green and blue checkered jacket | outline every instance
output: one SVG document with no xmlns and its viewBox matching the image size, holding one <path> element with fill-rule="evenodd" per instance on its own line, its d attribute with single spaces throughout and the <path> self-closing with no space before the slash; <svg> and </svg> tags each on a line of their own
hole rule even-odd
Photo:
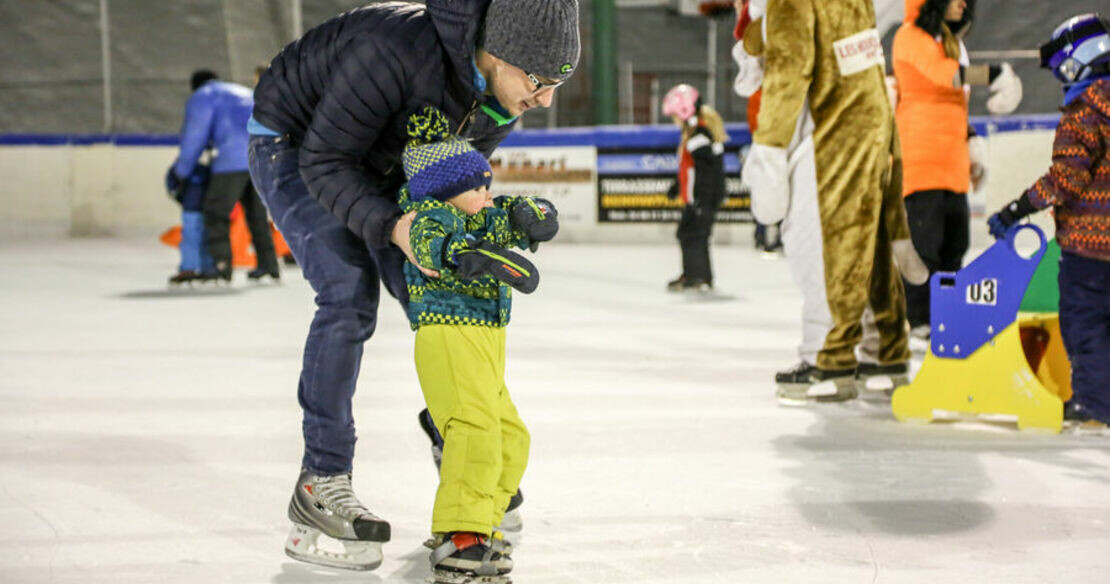
<svg viewBox="0 0 1110 584">
<path fill-rule="evenodd" d="M 526 249 L 531 242 L 522 232 L 512 227 L 510 213 L 516 205 L 526 200 L 521 197 L 500 196 L 494 199 L 494 207 L 484 209 L 471 217 L 447 203 L 432 199 L 410 201 L 406 187 L 401 194 L 400 206 L 404 212 L 417 211 L 409 236 L 414 256 L 421 266 L 439 271 L 440 278 L 428 278 L 415 266 L 407 262 L 404 268 L 409 295 L 408 314 L 413 331 L 426 324 L 442 324 L 503 327 L 509 323 L 511 308 L 511 287 L 488 275 L 472 280 L 466 280 L 455 277 L 453 259 L 457 251 L 468 247 L 466 236 L 488 241 L 501 247 Z"/>
</svg>

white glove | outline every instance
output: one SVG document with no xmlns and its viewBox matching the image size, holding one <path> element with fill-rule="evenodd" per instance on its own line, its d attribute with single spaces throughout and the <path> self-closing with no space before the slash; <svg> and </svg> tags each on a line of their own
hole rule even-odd
<svg viewBox="0 0 1110 584">
<path fill-rule="evenodd" d="M 767 0 L 751 0 L 748 8 L 749 16 L 753 21 L 762 17 L 766 12 L 766 6 Z"/>
<path fill-rule="evenodd" d="M 989 112 L 996 115 L 1008 114 L 1013 112 L 1022 101 L 1023 91 L 1021 80 L 1014 72 L 1010 64 L 1003 62 L 1001 66 L 1001 72 L 989 86 L 990 96 L 986 102 L 986 106 Z"/>
<path fill-rule="evenodd" d="M 743 41 L 738 41 L 732 49 L 732 56 L 738 67 L 739 71 L 734 81 L 734 92 L 741 97 L 748 98 L 758 90 L 762 84 L 764 75 L 762 65 L 762 59 L 748 54 L 743 47 Z"/>
<path fill-rule="evenodd" d="M 926 283 L 930 276 L 929 270 L 920 257 L 910 239 L 892 240 L 892 256 L 897 269 L 904 279 L 912 285 L 918 286 Z"/>
<path fill-rule="evenodd" d="M 750 149 L 742 170 L 742 184 L 747 186 L 750 192 L 751 210 L 756 220 L 763 224 L 773 224 L 785 219 L 790 199 L 789 170 L 788 158 L 786 149 L 753 143 Z"/>
<path fill-rule="evenodd" d="M 987 177 L 987 144 L 985 139 L 981 136 L 972 136 L 968 141 L 968 145 L 970 160 L 970 172 L 973 191 L 978 191 L 985 185 Z"/>
</svg>

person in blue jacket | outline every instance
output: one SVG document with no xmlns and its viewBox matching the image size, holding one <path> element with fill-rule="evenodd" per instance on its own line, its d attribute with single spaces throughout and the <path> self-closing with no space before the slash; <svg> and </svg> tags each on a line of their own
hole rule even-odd
<svg viewBox="0 0 1110 584">
<path fill-rule="evenodd" d="M 305 346 L 297 394 L 303 411 L 304 455 L 288 513 L 294 525 L 286 542 L 286 553 L 295 559 L 343 568 L 372 569 L 381 563 L 381 544 L 390 540 L 390 525 L 357 500 L 350 485 L 356 435 L 351 410 L 365 343 L 375 330 L 381 285 L 405 308 L 409 298 L 402 266 L 413 259 L 409 235 L 414 213 L 403 213 L 397 202 L 405 177 L 402 167 L 408 115 L 432 105 L 448 118 L 452 131 L 487 158 L 511 130 L 515 118 L 531 108 L 550 106 L 556 87 L 568 79 L 579 64 L 578 0 L 428 0 L 424 3 L 375 3 L 340 15 L 308 31 L 276 55 L 255 89 L 249 152 L 251 177 L 314 291 L 317 308 Z M 320 534 L 341 541 L 346 552 L 319 549 L 316 544 Z"/>
<path fill-rule="evenodd" d="M 210 148 L 213 152 L 210 167 L 211 174 L 203 200 L 205 242 L 206 248 L 214 263 L 211 269 L 202 274 L 205 279 L 232 280 L 232 253 L 229 235 L 230 216 L 236 202 L 241 202 L 257 259 L 257 267 L 247 275 L 252 281 L 268 276 L 276 280 L 280 277 L 267 212 L 252 185 L 248 171 L 247 150 L 248 135 L 246 127 L 254 103 L 250 89 L 237 84 L 222 81 L 210 70 L 197 70 L 191 77 L 192 94 L 186 104 L 179 155 L 167 176 L 167 186 L 174 190 L 174 186 L 192 175 L 203 153 Z"/>
</svg>

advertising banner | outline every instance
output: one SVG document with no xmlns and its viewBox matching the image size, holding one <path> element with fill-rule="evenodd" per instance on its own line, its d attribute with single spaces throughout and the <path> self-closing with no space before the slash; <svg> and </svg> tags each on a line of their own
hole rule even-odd
<svg viewBox="0 0 1110 584">
<path fill-rule="evenodd" d="M 532 146 L 528 147 L 502 147 L 497 149 L 489 160 L 494 173 L 493 186 L 494 195 L 507 195 L 540 197 L 552 201 L 558 210 L 560 226 L 564 228 L 595 225 L 597 219 L 595 206 L 597 149 L 592 146 Z"/>
<path fill-rule="evenodd" d="M 666 193 L 676 178 L 678 166 L 678 156 L 675 148 L 627 148 L 598 150 L 597 158 L 597 219 L 599 223 L 632 223 L 677 222 L 681 216 L 682 202 L 667 198 Z M 749 195 L 740 185 L 740 161 L 737 149 L 725 149 L 726 198 L 717 216 L 717 222 L 732 223 L 751 221 Z"/>
</svg>

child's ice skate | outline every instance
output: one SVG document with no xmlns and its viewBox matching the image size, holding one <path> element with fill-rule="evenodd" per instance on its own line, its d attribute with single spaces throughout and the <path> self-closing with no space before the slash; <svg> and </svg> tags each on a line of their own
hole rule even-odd
<svg viewBox="0 0 1110 584">
<path fill-rule="evenodd" d="M 1063 415 L 1064 421 L 1064 427 L 1076 435 L 1099 436 L 1110 436 L 1110 425 L 1103 421 L 1091 415 L 1090 411 L 1074 401 L 1065 402 Z"/>
<path fill-rule="evenodd" d="M 285 544 L 285 552 L 289 557 L 302 561 L 330 567 L 357 570 L 371 570 L 379 566 L 383 560 L 381 544 L 390 540 L 391 531 L 389 523 L 373 514 L 359 502 L 352 491 L 350 475 L 320 476 L 302 470 L 288 509 L 288 516 L 294 524 Z M 333 549 L 323 549 L 318 541 L 321 535 L 336 541 Z"/>
<path fill-rule="evenodd" d="M 201 275 L 197 272 L 192 270 L 181 270 L 174 275 L 169 277 L 168 284 L 171 288 L 186 285 L 191 285 L 193 282 L 201 279 Z"/>
<path fill-rule="evenodd" d="M 457 532 L 438 536 L 432 543 L 434 547 L 429 557 L 433 573 L 428 582 L 432 584 L 511 584 L 511 580 L 507 575 L 512 569 L 512 561 L 508 554 L 512 550 L 479 534 L 467 532 Z"/>
</svg>

